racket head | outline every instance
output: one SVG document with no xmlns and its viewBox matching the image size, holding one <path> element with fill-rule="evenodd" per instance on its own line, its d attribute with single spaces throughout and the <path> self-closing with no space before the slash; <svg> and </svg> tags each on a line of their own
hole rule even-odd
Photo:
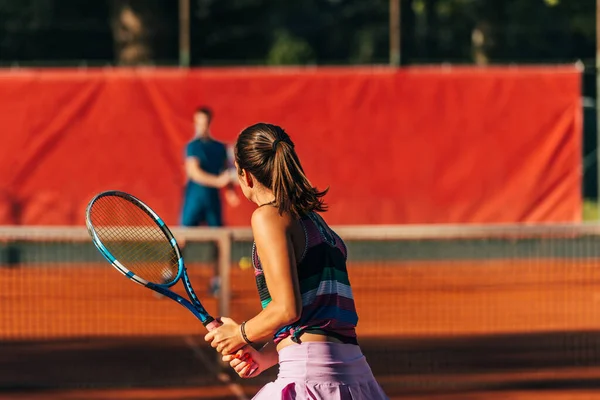
<svg viewBox="0 0 600 400">
<path fill-rule="evenodd" d="M 150 284 L 163 287 L 172 287 L 181 277 L 184 270 L 183 258 L 179 247 L 173 235 L 161 218 L 149 207 L 140 200 L 130 194 L 118 191 L 106 191 L 97 195 L 90 201 L 86 210 L 86 225 L 96 247 L 105 258 L 120 272 L 135 282 L 146 286 Z"/>
</svg>

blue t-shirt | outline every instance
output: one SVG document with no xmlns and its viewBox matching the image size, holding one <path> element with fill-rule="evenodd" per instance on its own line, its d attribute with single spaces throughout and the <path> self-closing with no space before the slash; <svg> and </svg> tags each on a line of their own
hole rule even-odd
<svg viewBox="0 0 600 400">
<path fill-rule="evenodd" d="M 215 175 L 219 174 L 225 169 L 227 158 L 227 154 L 226 145 L 211 138 L 205 139 L 196 138 L 187 144 L 186 149 L 186 157 L 193 157 L 199 159 L 200 168 L 208 173 Z M 187 194 L 189 195 L 208 196 L 206 195 L 218 196 L 219 189 L 205 186 L 189 180 L 188 183 Z"/>
</svg>

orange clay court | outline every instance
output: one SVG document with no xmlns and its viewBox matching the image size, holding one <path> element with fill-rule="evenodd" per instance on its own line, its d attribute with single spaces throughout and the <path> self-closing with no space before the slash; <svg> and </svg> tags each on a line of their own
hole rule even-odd
<svg viewBox="0 0 600 400">
<path fill-rule="evenodd" d="M 376 376 L 392 399 L 580 399 L 600 398 L 600 340 L 597 333 L 600 323 L 600 272 L 595 259 L 424 261 L 350 263 L 350 274 L 360 318 L 358 333 L 363 350 Z M 247 399 L 276 374 L 276 369 L 254 380 L 217 378 L 219 368 L 213 351 L 203 343 L 204 327 L 187 311 L 170 300 L 156 298 L 151 291 L 128 281 L 106 263 L 50 264 L 0 268 L 0 296 L 2 372 L 0 379 L 0 398 L 5 399 L 156 399 Z M 231 317 L 241 322 L 260 310 L 251 270 L 232 269 Z M 210 312 L 216 313 L 216 300 L 206 295 L 205 288 L 212 269 L 204 264 L 191 264 L 187 267 L 196 290 Z"/>
</svg>

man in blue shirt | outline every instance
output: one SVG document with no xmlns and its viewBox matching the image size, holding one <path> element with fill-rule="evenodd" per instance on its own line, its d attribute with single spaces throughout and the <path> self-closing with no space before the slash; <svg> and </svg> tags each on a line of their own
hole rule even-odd
<svg viewBox="0 0 600 400">
<path fill-rule="evenodd" d="M 185 170 L 188 180 L 186 187 L 181 219 L 181 225 L 189 227 L 205 224 L 211 227 L 219 227 L 223 225 L 220 190 L 226 187 L 225 200 L 232 206 L 237 206 L 240 201 L 232 186 L 233 180 L 231 171 L 228 167 L 228 155 L 226 145 L 212 138 L 210 132 L 210 125 L 212 118 L 212 111 L 207 107 L 200 107 L 194 115 L 195 136 L 186 146 Z"/>
</svg>

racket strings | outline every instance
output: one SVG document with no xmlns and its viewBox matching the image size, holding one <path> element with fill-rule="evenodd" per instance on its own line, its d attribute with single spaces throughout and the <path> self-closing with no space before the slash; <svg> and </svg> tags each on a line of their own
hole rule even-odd
<svg viewBox="0 0 600 400">
<path fill-rule="evenodd" d="M 121 197 L 108 196 L 99 198 L 92 206 L 90 213 L 90 218 L 99 239 L 108 250 L 119 262 L 136 275 L 148 281 L 155 283 L 170 283 L 174 281 L 177 275 L 179 267 L 177 254 L 166 235 L 147 212 L 135 204 Z"/>
<path fill-rule="evenodd" d="M 146 280 L 157 283 L 166 283 L 172 281 L 178 273 L 177 257 L 172 247 L 160 229 L 150 229 L 138 227 L 118 227 L 100 228 L 101 239 L 110 252 L 124 265 L 135 274 Z M 133 234 L 137 238 L 131 238 Z"/>
<path fill-rule="evenodd" d="M 136 228 L 117 228 L 111 227 L 107 229 L 102 229 L 103 241 L 113 244 L 111 253 L 131 270 L 135 269 L 133 272 L 145 279 L 156 282 L 160 282 L 167 278 L 174 278 L 170 275 L 176 274 L 176 267 L 174 273 L 168 274 L 169 268 L 165 268 L 164 264 L 173 265 L 177 262 L 177 258 L 172 248 L 160 230 L 158 232 L 138 227 Z M 144 238 L 143 241 L 137 240 L 132 243 L 130 235 L 140 235 Z M 154 277 L 157 268 L 159 273 L 167 276 Z M 168 259 L 164 258 L 168 255 Z"/>
<path fill-rule="evenodd" d="M 109 250 L 120 262 L 127 265 L 130 270 L 135 265 L 137 271 L 136 275 L 141 276 L 143 275 L 150 276 L 157 267 L 156 262 L 163 263 L 174 264 L 177 258 L 171 246 L 167 242 L 161 231 L 159 236 L 155 231 L 149 231 L 144 228 L 110 227 L 99 229 L 101 238 L 103 242 L 106 246 L 111 247 Z M 137 238 L 133 243 L 131 235 L 140 235 L 144 238 L 142 242 Z M 165 255 L 170 255 L 169 259 L 165 259 Z M 160 271 L 164 270 L 164 266 L 160 266 Z"/>
</svg>

